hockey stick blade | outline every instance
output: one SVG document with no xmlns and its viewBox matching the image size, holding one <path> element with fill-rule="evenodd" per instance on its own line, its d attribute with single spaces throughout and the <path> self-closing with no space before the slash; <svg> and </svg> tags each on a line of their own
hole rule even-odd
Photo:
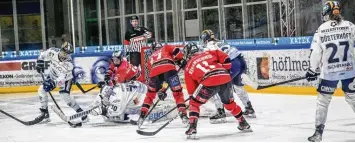
<svg viewBox="0 0 355 143">
<path fill-rule="evenodd" d="M 75 83 L 78 88 L 79 88 L 81 92 L 85 94 L 86 93 L 96 88 L 98 86 L 96 85 L 93 87 L 85 91 L 81 85 L 81 84 L 77 82 Z"/>
<path fill-rule="evenodd" d="M 306 77 L 301 77 L 297 78 L 281 82 L 268 85 L 262 86 L 259 85 L 257 89 L 258 90 L 259 90 L 272 87 L 288 83 L 301 80 L 306 79 Z"/>
<path fill-rule="evenodd" d="M 28 126 L 33 125 L 34 125 L 41 122 L 46 117 L 44 116 L 46 115 L 42 114 L 34 119 L 35 120 L 29 121 L 23 121 L 17 118 L 2 110 L 0 110 L 0 112 L 13 119 L 23 124 Z"/>
<path fill-rule="evenodd" d="M 144 136 L 153 136 L 157 134 L 158 133 L 163 129 L 174 120 L 180 116 L 178 115 L 177 115 L 171 119 L 162 126 L 157 130 L 152 132 L 148 132 L 140 130 L 136 130 L 137 133 Z M 187 110 L 189 106 L 187 106 L 184 111 L 185 111 Z"/>
<path fill-rule="evenodd" d="M 166 116 L 170 113 L 176 109 L 177 109 L 177 106 L 176 106 L 170 110 L 166 113 L 158 118 L 152 121 L 152 123 L 154 123 L 161 119 L 162 118 Z M 186 102 L 191 99 L 189 98 L 184 101 L 185 102 Z"/>
<path fill-rule="evenodd" d="M 68 122 L 75 119 L 88 115 L 95 109 L 99 107 L 100 106 L 96 106 L 88 110 L 82 111 L 77 113 L 70 116 L 63 115 L 65 114 L 61 112 L 60 113 L 59 109 L 54 106 L 51 106 L 51 108 L 63 121 Z"/>
</svg>

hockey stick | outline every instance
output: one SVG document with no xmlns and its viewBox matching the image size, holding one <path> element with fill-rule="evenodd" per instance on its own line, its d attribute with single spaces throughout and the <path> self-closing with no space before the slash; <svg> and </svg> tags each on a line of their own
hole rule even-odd
<svg viewBox="0 0 355 143">
<path fill-rule="evenodd" d="M 82 117 L 89 114 L 94 110 L 100 106 L 95 106 L 90 109 L 83 111 L 77 113 L 70 116 L 67 116 L 61 112 L 60 111 L 59 109 L 54 106 L 51 106 L 52 109 L 63 121 L 68 122 L 71 120 Z"/>
<path fill-rule="evenodd" d="M 246 84 L 257 90 L 259 90 L 272 87 L 288 83 L 301 80 L 306 79 L 306 77 L 301 77 L 285 81 L 283 81 L 281 82 L 268 85 L 264 85 L 264 86 L 259 85 L 250 79 L 246 74 L 242 74 L 241 77 L 242 77 L 242 81 L 246 82 L 244 83 Z M 318 73 L 317 75 L 319 75 Z"/>
<path fill-rule="evenodd" d="M 152 121 L 152 123 L 155 123 L 156 122 L 167 115 L 171 112 L 175 110 L 175 109 L 179 107 L 175 106 L 174 108 L 170 110 L 166 113 L 160 117 Z M 197 87 L 196 91 L 198 91 L 195 95 L 194 93 L 194 98 L 198 92 L 199 92 L 202 87 L 202 84 L 201 84 Z M 191 99 L 189 98 L 184 101 L 185 102 L 186 102 Z"/>
<path fill-rule="evenodd" d="M 156 119 L 151 122 L 154 123 L 161 119 L 162 118 L 163 118 L 173 111 L 178 108 L 176 105 L 175 107 L 171 109 L 163 115 Z M 184 101 L 185 102 L 186 102 L 191 99 L 189 98 Z"/>
<path fill-rule="evenodd" d="M 140 130 L 136 130 L 137 133 L 144 136 L 153 136 L 157 134 L 159 132 L 174 120 L 179 117 L 179 114 L 177 115 L 171 119 L 162 126 L 155 131 L 151 132 L 147 132 Z M 199 84 L 198 88 L 195 90 L 192 96 L 193 97 L 195 98 L 199 92 L 203 85 L 201 84 Z M 186 111 L 189 107 L 191 105 L 188 105 L 182 112 Z M 187 99 L 187 100 L 191 99 L 191 97 Z"/>
<path fill-rule="evenodd" d="M 56 107 L 58 110 L 57 112 L 60 111 L 62 115 L 63 114 L 64 116 L 64 113 L 61 109 L 56 101 L 50 91 L 48 92 L 47 92 L 50 96 L 54 103 L 55 103 Z M 69 122 L 67 122 L 70 126 L 76 128 L 74 127 L 82 126 L 82 125 L 81 121 L 80 123 L 72 123 L 68 121 Z M 44 82 L 45 80 L 45 78 L 43 73 L 41 73 L 41 75 Z M 57 111 L 53 110 L 53 106 L 51 106 L 52 110 L 56 113 L 56 112 Z M 60 118 L 62 117 L 60 116 L 59 116 Z"/>
<path fill-rule="evenodd" d="M 180 116 L 178 115 L 177 115 L 171 119 L 162 126 L 155 131 L 151 132 L 147 132 L 140 130 L 136 130 L 137 133 L 144 136 L 153 136 L 157 134 L 159 132 L 174 120 Z M 183 111 L 183 112 L 187 110 L 189 106 L 187 106 Z"/>
<path fill-rule="evenodd" d="M 77 82 L 75 83 L 77 87 L 81 90 L 81 92 L 85 94 L 86 93 L 96 88 L 98 86 L 96 85 L 93 87 L 85 91 L 81 85 L 81 84 Z"/>
<path fill-rule="evenodd" d="M 288 83 L 301 80 L 308 78 L 306 77 L 300 77 L 298 78 L 293 79 L 285 81 L 284 81 L 277 83 L 272 84 L 263 86 L 258 85 L 257 90 L 259 90 L 272 87 L 275 86 L 276 86 Z"/>
<path fill-rule="evenodd" d="M 153 105 L 143 119 L 142 124 L 138 124 L 138 122 L 141 118 L 140 116 L 137 121 L 132 120 L 129 122 L 133 125 L 138 125 L 138 128 L 140 128 L 143 124 L 145 120 L 150 114 L 153 110 L 158 104 L 160 100 L 159 98 Z M 179 67 L 179 70 L 178 68 L 177 72 L 178 74 L 180 70 L 184 68 L 183 67 Z M 171 85 L 168 85 L 165 90 L 164 92 L 163 90 L 164 94 L 170 86 Z"/>
<path fill-rule="evenodd" d="M 13 119 L 25 125 L 30 126 L 30 125 L 34 125 L 42 121 L 44 121 L 42 120 L 46 117 L 44 116 L 46 115 L 42 114 L 34 119 L 35 120 L 27 121 L 23 121 L 17 118 L 12 115 L 11 115 L 8 113 L 0 109 L 0 112 Z"/>
</svg>

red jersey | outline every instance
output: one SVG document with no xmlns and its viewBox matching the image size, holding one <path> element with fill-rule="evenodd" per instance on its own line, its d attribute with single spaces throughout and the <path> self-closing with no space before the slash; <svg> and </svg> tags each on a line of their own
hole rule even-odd
<svg viewBox="0 0 355 143">
<path fill-rule="evenodd" d="M 186 87 L 189 95 L 192 95 L 195 90 L 200 83 L 204 86 L 215 86 L 224 84 L 231 81 L 231 79 L 230 75 L 227 71 L 226 69 L 230 69 L 231 67 L 231 63 L 226 61 L 230 60 L 227 54 L 219 50 L 210 50 L 212 51 L 208 51 L 201 53 L 200 53 L 192 57 L 188 62 L 186 66 L 184 71 Z"/>
<path fill-rule="evenodd" d="M 154 51 L 151 56 L 148 63 L 148 66 L 150 70 L 149 77 L 153 77 L 171 70 L 176 70 L 175 63 L 175 61 L 180 60 L 183 58 L 183 54 L 180 50 L 179 47 L 170 45 L 164 45 L 163 47 L 158 50 Z"/>
<path fill-rule="evenodd" d="M 119 83 L 129 82 L 130 81 L 134 78 L 138 78 L 139 75 L 140 77 L 140 73 L 139 69 L 135 66 L 131 65 L 124 57 L 122 61 L 122 62 L 119 67 L 115 67 L 113 63 L 111 65 L 110 63 L 109 73 L 111 78 L 113 75 L 114 80 Z"/>
</svg>

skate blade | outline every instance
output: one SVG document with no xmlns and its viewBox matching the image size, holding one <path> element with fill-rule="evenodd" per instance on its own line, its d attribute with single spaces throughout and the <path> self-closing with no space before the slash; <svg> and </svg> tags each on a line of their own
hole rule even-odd
<svg viewBox="0 0 355 143">
<path fill-rule="evenodd" d="M 248 133 L 249 132 L 253 132 L 253 131 L 250 127 L 249 129 L 245 129 L 241 130 L 241 132 Z"/>
<path fill-rule="evenodd" d="M 308 139 L 309 142 L 321 142 L 323 140 L 319 139 L 310 137 Z"/>
<path fill-rule="evenodd" d="M 198 140 L 200 138 L 195 135 L 197 134 L 191 134 L 193 135 L 189 135 L 188 134 L 187 139 L 194 140 Z"/>
<path fill-rule="evenodd" d="M 221 118 L 223 119 L 210 119 L 210 123 L 212 124 L 216 124 L 225 123 L 227 122 L 225 118 Z"/>
<path fill-rule="evenodd" d="M 39 123 L 41 124 L 45 124 L 51 122 L 51 119 L 45 119 L 41 122 Z"/>
<path fill-rule="evenodd" d="M 244 115 L 248 118 L 256 118 L 256 115 L 254 114 L 253 114 Z"/>
</svg>

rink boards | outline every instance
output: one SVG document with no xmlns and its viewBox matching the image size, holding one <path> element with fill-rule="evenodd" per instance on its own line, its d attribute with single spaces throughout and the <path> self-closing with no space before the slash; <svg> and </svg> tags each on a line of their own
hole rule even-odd
<svg viewBox="0 0 355 143">
<path fill-rule="evenodd" d="M 307 70 L 310 64 L 309 57 L 310 52 L 309 48 L 313 37 L 293 37 L 291 38 L 271 38 L 255 39 L 233 40 L 226 40 L 232 45 L 237 47 L 242 52 L 248 67 L 247 74 L 254 82 L 260 85 L 267 85 L 276 83 L 305 76 Z M 0 60 L 0 93 L 31 92 L 36 92 L 39 86 L 42 82 L 41 76 L 36 72 L 35 65 L 39 52 L 20 51 L 20 57 L 6 57 Z M 103 46 L 103 50 L 99 51 L 97 46 L 85 47 L 85 51 L 80 51 L 76 47 L 76 54 L 73 55 L 74 71 L 73 73 L 76 81 L 83 85 L 85 89 L 91 88 L 99 81 L 103 80 L 105 70 L 108 69 L 111 52 L 117 50 L 122 50 L 122 45 L 116 45 L 112 46 Z M 311 82 L 305 80 L 302 80 L 262 90 L 256 90 L 246 85 L 246 90 L 250 92 L 263 93 L 316 95 L 317 81 Z M 184 85 L 184 78 L 182 72 L 180 72 L 180 80 Z M 334 95 L 340 96 L 344 94 L 338 89 Z M 181 45 L 181 42 L 170 43 L 170 44 Z M 45 68 L 48 68 L 49 62 L 47 60 Z M 72 90 L 78 89 L 74 84 Z"/>
</svg>

